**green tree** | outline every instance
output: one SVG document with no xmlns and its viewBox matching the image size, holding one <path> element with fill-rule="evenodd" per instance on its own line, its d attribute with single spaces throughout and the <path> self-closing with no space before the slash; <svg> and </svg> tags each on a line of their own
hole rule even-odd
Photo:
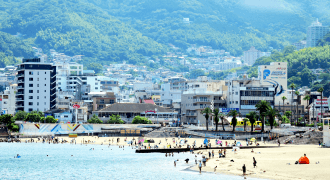
<svg viewBox="0 0 330 180">
<path fill-rule="evenodd" d="M 221 120 L 222 126 L 223 127 L 223 131 L 225 131 L 224 124 L 224 120 L 226 115 L 222 113 L 218 113 L 220 114 L 218 115 Z"/>
<path fill-rule="evenodd" d="M 290 123 L 290 119 L 286 116 L 282 116 L 282 123 L 286 123 L 286 124 Z"/>
<path fill-rule="evenodd" d="M 204 116 L 206 120 L 206 129 L 208 132 L 208 126 L 209 122 L 208 122 L 210 114 L 211 116 L 212 114 L 212 110 L 208 107 L 205 108 L 205 109 L 200 112 L 204 115 Z"/>
<path fill-rule="evenodd" d="M 281 96 L 283 97 L 281 98 L 283 102 L 283 115 L 285 111 L 284 103 L 287 98 L 285 96 Z"/>
<path fill-rule="evenodd" d="M 13 118 L 10 114 L 3 114 L 5 115 L 1 115 L 0 118 L 0 123 L 7 125 L 8 125 L 15 122 Z"/>
<path fill-rule="evenodd" d="M 233 132 L 235 131 L 235 128 L 237 124 L 237 118 L 236 118 L 239 114 L 236 110 L 232 110 L 226 115 L 234 117 L 232 118 Z"/>
<path fill-rule="evenodd" d="M 135 116 L 132 121 L 132 124 L 152 124 L 151 120 L 147 119 L 149 118 L 139 116 Z"/>
<path fill-rule="evenodd" d="M 323 107 L 323 91 L 324 91 L 323 87 L 321 87 L 316 91 L 319 92 L 320 92 L 321 96 L 321 120 L 323 117 L 322 109 Z"/>
<path fill-rule="evenodd" d="M 14 117 L 16 121 L 21 121 L 25 120 L 25 118 L 28 113 L 24 111 L 18 111 L 15 115 Z"/>
<path fill-rule="evenodd" d="M 32 122 L 40 122 L 41 120 L 40 114 L 35 112 L 30 112 L 32 113 L 28 113 L 25 118 L 25 121 Z"/>
<path fill-rule="evenodd" d="M 43 120 L 47 123 L 55 123 L 58 121 L 52 116 L 48 116 Z"/>
<path fill-rule="evenodd" d="M 88 120 L 88 123 L 97 124 L 102 124 L 103 122 L 104 121 L 100 120 L 96 114 L 94 114 L 91 119 Z"/>
<path fill-rule="evenodd" d="M 269 122 L 272 130 L 275 123 L 275 117 L 278 116 L 279 116 L 279 115 L 278 111 L 274 108 L 272 108 L 270 107 L 266 113 L 269 119 Z"/>
<path fill-rule="evenodd" d="M 292 93 L 290 94 L 292 94 L 291 105 L 291 113 L 293 109 L 293 98 L 294 92 L 293 91 L 296 87 L 297 86 L 293 83 L 291 83 L 289 87 L 290 88 L 292 89 Z M 291 117 L 291 123 L 292 121 L 292 115 Z"/>
<path fill-rule="evenodd" d="M 292 115 L 292 111 L 287 111 L 283 114 L 287 117 L 290 118 Z"/>
<path fill-rule="evenodd" d="M 213 112 L 214 116 L 214 120 L 216 125 L 216 131 L 218 131 L 218 127 L 219 117 L 219 110 L 217 107 L 216 110 L 215 108 Z"/>
<path fill-rule="evenodd" d="M 89 63 L 88 67 L 87 65 L 88 69 L 93 70 L 94 70 L 96 74 L 101 73 L 102 73 L 103 69 L 103 67 L 100 63 L 92 62 L 93 63 Z"/>
<path fill-rule="evenodd" d="M 253 131 L 253 126 L 256 121 L 258 117 L 258 114 L 254 111 L 250 111 L 246 116 L 249 120 L 251 124 L 251 134 Z"/>
<path fill-rule="evenodd" d="M 248 121 L 249 123 L 249 119 L 248 118 L 244 118 L 243 120 L 244 124 L 244 132 L 246 129 L 246 125 Z"/>
<path fill-rule="evenodd" d="M 108 123 L 111 124 L 124 124 L 124 122 L 125 121 L 121 120 L 120 115 L 111 115 L 109 120 Z"/>
<path fill-rule="evenodd" d="M 263 100 L 259 101 L 256 105 L 256 110 L 259 111 L 260 115 L 262 120 L 261 119 L 262 125 L 262 132 L 264 132 L 264 119 L 266 115 L 266 113 L 270 107 L 270 106 L 269 102 L 265 101 L 266 100 Z"/>
<path fill-rule="evenodd" d="M 202 76 L 206 75 L 204 74 L 206 73 L 202 70 L 200 69 L 197 69 L 193 70 L 193 71 L 189 73 L 189 78 L 192 79 L 197 79 L 197 77 Z"/>
</svg>

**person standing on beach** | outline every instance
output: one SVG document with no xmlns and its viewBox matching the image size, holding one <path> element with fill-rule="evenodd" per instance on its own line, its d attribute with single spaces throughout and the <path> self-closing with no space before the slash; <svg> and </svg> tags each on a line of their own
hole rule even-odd
<svg viewBox="0 0 330 180">
<path fill-rule="evenodd" d="M 246 173 L 246 168 L 245 163 L 242 167 L 243 173 L 243 177 Z"/>
<path fill-rule="evenodd" d="M 256 167 L 257 161 L 256 162 L 255 157 L 253 157 L 253 163 L 254 169 Z"/>
<path fill-rule="evenodd" d="M 202 164 L 200 160 L 198 167 L 199 165 L 199 170 L 201 174 Z"/>
<path fill-rule="evenodd" d="M 278 146 L 280 146 L 280 140 L 278 138 Z"/>
<path fill-rule="evenodd" d="M 176 164 L 177 160 L 175 160 L 174 163 L 174 167 L 176 167 Z"/>
</svg>

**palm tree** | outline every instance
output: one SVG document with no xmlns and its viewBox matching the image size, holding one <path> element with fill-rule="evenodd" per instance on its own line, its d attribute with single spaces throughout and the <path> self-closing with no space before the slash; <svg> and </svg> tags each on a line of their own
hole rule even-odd
<svg viewBox="0 0 330 180">
<path fill-rule="evenodd" d="M 237 124 L 237 118 L 236 118 L 239 114 L 236 110 L 232 110 L 226 115 L 231 116 L 233 116 L 232 120 L 233 130 L 234 133 L 235 129 L 235 128 Z"/>
<path fill-rule="evenodd" d="M 279 116 L 279 114 L 277 110 L 273 108 L 270 107 L 266 113 L 269 118 L 269 122 L 272 130 L 273 128 L 273 127 L 275 120 L 275 116 Z"/>
<path fill-rule="evenodd" d="M 218 127 L 219 117 L 219 109 L 215 108 L 217 109 L 214 109 L 213 113 L 214 117 L 214 119 L 216 126 L 216 131 L 218 131 Z"/>
<path fill-rule="evenodd" d="M 264 127 L 265 121 L 264 123 L 264 118 L 266 115 L 266 113 L 270 107 L 270 106 L 269 102 L 265 101 L 266 100 L 262 100 L 258 102 L 255 106 L 257 111 L 259 111 L 262 121 L 262 132 L 264 132 Z"/>
<path fill-rule="evenodd" d="M 246 125 L 248 121 L 249 123 L 249 119 L 248 118 L 244 118 L 243 120 L 244 124 L 244 133 L 246 129 Z"/>
<path fill-rule="evenodd" d="M 209 117 L 212 113 L 211 109 L 208 107 L 207 106 L 204 110 L 203 109 L 201 113 L 203 113 L 205 117 L 206 121 L 206 128 L 208 132 L 208 121 Z"/>
<path fill-rule="evenodd" d="M 293 105 L 293 91 L 296 87 L 297 86 L 293 83 L 291 83 L 289 87 L 290 88 L 292 89 L 292 93 L 291 106 L 291 111 L 292 113 Z M 291 123 L 292 121 L 292 115 L 291 117 Z"/>
<path fill-rule="evenodd" d="M 252 112 L 249 112 L 246 116 L 249 120 L 251 124 L 251 134 L 253 131 L 253 126 L 255 122 L 258 117 L 258 114 L 254 111 L 250 111 Z"/>
<path fill-rule="evenodd" d="M 308 110 L 309 102 L 311 97 L 308 95 L 307 95 L 302 99 L 307 101 L 307 105 L 306 108 L 308 111 L 308 122 L 309 120 L 309 108 Z M 306 122 L 305 123 L 306 125 Z"/>
<path fill-rule="evenodd" d="M 295 91 L 295 95 L 297 95 L 297 109 L 296 113 L 297 117 L 296 115 L 297 123 L 298 124 L 299 113 L 298 112 L 298 101 L 300 93 L 299 91 Z"/>
<path fill-rule="evenodd" d="M 284 106 L 284 101 L 287 100 L 286 96 L 282 96 L 283 106 L 283 115 L 285 111 Z"/>
<path fill-rule="evenodd" d="M 323 91 L 324 91 L 323 87 L 321 87 L 316 91 L 321 93 L 321 121 L 323 117 L 322 111 L 322 107 L 323 105 L 322 106 L 323 100 Z"/>
<path fill-rule="evenodd" d="M 221 120 L 223 129 L 223 131 L 225 131 L 224 124 L 224 120 L 225 114 L 221 113 L 218 114 L 220 115 L 218 115 Z"/>
</svg>

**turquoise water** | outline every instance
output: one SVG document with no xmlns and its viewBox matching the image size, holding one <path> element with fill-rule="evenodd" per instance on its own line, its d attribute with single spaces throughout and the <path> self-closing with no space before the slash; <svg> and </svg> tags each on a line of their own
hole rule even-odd
<svg viewBox="0 0 330 180">
<path fill-rule="evenodd" d="M 124 149 L 112 146 L 89 145 L 51 144 L 45 144 L 39 143 L 35 144 L 17 143 L 0 143 L 0 175 L 1 179 L 158 179 L 209 179 L 213 178 L 222 179 L 243 179 L 243 177 L 231 176 L 202 172 L 201 176 L 198 172 L 187 170 L 186 169 L 194 164 L 194 159 L 193 155 L 186 153 L 174 154 L 174 157 L 167 157 L 163 154 L 158 153 L 142 154 L 136 154 L 134 149 L 126 147 Z M 180 159 L 175 168 L 173 163 L 175 159 Z M 191 158 L 188 165 L 183 162 L 187 158 Z M 14 158 L 18 153 L 22 158 Z M 94 148 L 94 150 L 89 149 Z"/>
</svg>

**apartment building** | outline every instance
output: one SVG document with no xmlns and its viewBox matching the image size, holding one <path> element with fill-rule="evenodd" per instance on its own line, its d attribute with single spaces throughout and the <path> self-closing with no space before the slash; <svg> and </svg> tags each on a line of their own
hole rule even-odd
<svg viewBox="0 0 330 180">
<path fill-rule="evenodd" d="M 326 34 L 330 32 L 330 30 L 328 26 L 323 26 L 322 23 L 319 22 L 318 19 L 316 21 L 312 23 L 312 25 L 307 28 L 307 33 L 306 46 L 309 47 L 313 47 L 317 46 L 318 41 L 323 38 Z"/>
<path fill-rule="evenodd" d="M 247 114 L 251 111 L 255 111 L 256 109 L 255 105 L 261 101 L 262 100 L 269 102 L 269 103 L 273 108 L 274 106 L 275 96 L 275 89 L 274 87 L 269 85 L 265 85 L 260 82 L 260 80 L 252 78 L 253 79 L 251 79 L 244 77 L 243 79 L 231 80 L 226 81 L 226 85 L 228 86 L 227 103 L 227 107 L 230 108 L 239 108 L 240 113 L 245 116 Z"/>
<path fill-rule="evenodd" d="M 56 67 L 51 64 L 41 63 L 39 58 L 35 58 L 33 59 L 23 59 L 22 63 L 18 65 L 18 69 L 17 80 L 18 83 L 16 97 L 16 111 L 20 110 L 28 112 L 34 111 L 45 111 L 56 108 Z"/>
<path fill-rule="evenodd" d="M 12 84 L 4 90 L 2 94 L 0 94 L 0 106 L 1 114 L 9 114 L 13 115 L 15 114 L 16 102 L 16 94 L 15 94 L 17 90 L 17 84 Z"/>
</svg>

